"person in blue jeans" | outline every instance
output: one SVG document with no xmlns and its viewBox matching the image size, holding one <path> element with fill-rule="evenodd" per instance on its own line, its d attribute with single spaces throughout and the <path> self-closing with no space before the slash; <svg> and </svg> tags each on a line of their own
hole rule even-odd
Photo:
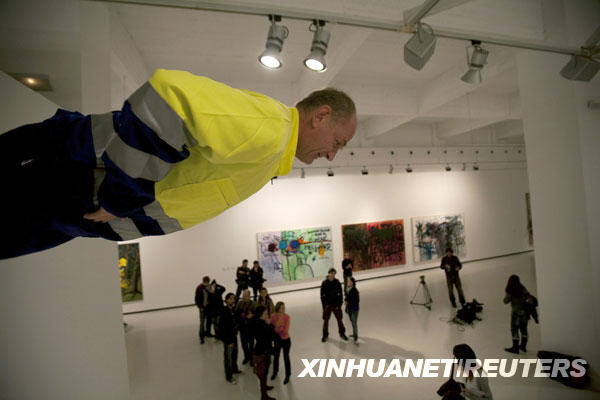
<svg viewBox="0 0 600 400">
<path fill-rule="evenodd" d="M 345 307 L 352 325 L 353 331 L 352 335 L 356 343 L 358 336 L 358 331 L 357 322 L 359 310 L 359 301 L 360 303 L 359 292 L 356 287 L 356 283 L 355 278 L 349 276 L 347 282 L 347 288 L 345 300 Z"/>
</svg>

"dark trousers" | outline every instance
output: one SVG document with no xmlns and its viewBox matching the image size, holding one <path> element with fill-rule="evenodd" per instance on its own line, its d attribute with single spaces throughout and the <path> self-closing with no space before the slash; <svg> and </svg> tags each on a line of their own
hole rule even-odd
<svg viewBox="0 0 600 400">
<path fill-rule="evenodd" d="M 268 372 L 270 361 L 270 356 L 269 353 L 261 355 L 253 355 L 253 364 L 254 372 L 257 376 L 260 382 L 261 398 L 264 399 L 269 397 L 267 391 L 267 380 Z"/>
<path fill-rule="evenodd" d="M 456 307 L 456 300 L 454 295 L 453 286 L 455 286 L 459 297 L 459 300 L 461 304 L 462 305 L 466 303 L 462 289 L 461 280 L 460 282 L 460 277 L 457 276 L 456 278 L 447 279 L 447 284 L 449 295 L 450 301 L 453 306 Z"/>
<path fill-rule="evenodd" d="M 285 376 L 289 378 L 291 375 L 291 366 L 289 354 L 291 345 L 291 338 L 283 339 L 276 337 L 275 342 L 273 364 L 273 376 L 278 375 L 280 353 L 283 348 L 283 354 L 285 370 Z"/>
<path fill-rule="evenodd" d="M 203 340 L 206 335 L 206 333 L 210 331 L 210 320 L 207 315 L 207 313 L 205 309 L 199 309 L 199 337 Z M 208 325 L 208 329 L 207 331 L 207 327 Z"/>
<path fill-rule="evenodd" d="M 240 295 L 243 290 L 248 289 L 248 283 L 241 283 L 237 285 L 236 294 L 236 300 L 237 302 L 240 298 Z"/>
<path fill-rule="evenodd" d="M 338 326 L 338 330 L 340 335 L 345 334 L 345 328 L 342 319 L 342 312 L 340 306 L 327 305 L 323 311 L 323 336 L 327 337 L 329 333 L 328 332 L 328 326 L 330 318 L 332 311 L 336 319 Z"/>
<path fill-rule="evenodd" d="M 256 286 L 252 286 L 253 294 L 253 301 L 256 301 L 257 299 L 258 292 L 259 292 L 261 287 Z"/>
<path fill-rule="evenodd" d="M 356 341 L 358 337 L 358 329 L 357 322 L 358 318 L 359 310 L 350 310 L 346 312 L 348 312 L 348 316 L 351 322 L 353 330 L 353 336 Z"/>
<path fill-rule="evenodd" d="M 234 371 L 238 371 L 237 360 L 238 355 L 237 336 L 236 341 L 231 344 L 224 344 L 224 364 L 225 376 L 227 380 L 230 380 L 233 376 Z"/>
<path fill-rule="evenodd" d="M 96 160 L 91 133 L 90 117 L 61 110 L 51 118 L 40 123 L 25 125 L 0 135 L 0 178 L 4 191 L 0 199 L 0 209 L 4 210 L 2 228 L 7 233 L 0 248 L 0 258 L 8 258 L 52 248 L 79 236 L 95 237 L 100 236 L 113 240 L 121 240 L 107 224 L 84 219 L 83 215 L 96 209 L 94 202 L 94 171 Z"/>
<path fill-rule="evenodd" d="M 511 325 L 510 323 L 511 329 L 512 339 L 518 341 L 519 341 L 519 330 L 521 334 L 521 339 L 527 341 L 528 333 L 527 326 L 529 317 L 526 315 L 520 315 L 514 312 L 511 312 Z"/>
<path fill-rule="evenodd" d="M 240 339 L 244 355 L 244 361 L 252 361 L 253 343 L 253 338 L 249 328 L 247 327 L 241 327 L 240 332 Z"/>
</svg>

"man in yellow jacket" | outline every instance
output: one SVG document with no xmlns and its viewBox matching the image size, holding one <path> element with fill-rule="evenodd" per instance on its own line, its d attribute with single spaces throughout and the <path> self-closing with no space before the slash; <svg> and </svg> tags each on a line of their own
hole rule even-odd
<svg viewBox="0 0 600 400">
<path fill-rule="evenodd" d="M 0 162 L 3 181 L 12 194 L 1 199 L 2 210 L 11 210 L 6 228 L 15 234 L 2 244 L 1 259 L 51 248 L 78 236 L 103 237 L 112 240 L 128 240 L 148 235 L 161 235 L 188 228 L 219 214 L 255 193 L 273 177 L 290 173 L 294 157 L 308 164 L 321 156 L 332 161 L 337 152 L 353 137 L 357 123 L 354 103 L 345 93 L 331 88 L 313 92 L 294 107 L 288 107 L 262 94 L 234 88 L 207 78 L 180 71 L 157 70 L 152 77 L 125 102 L 122 110 L 98 115 L 88 115 L 60 110 L 51 118 L 40 123 L 22 126 L 0 136 Z"/>
</svg>

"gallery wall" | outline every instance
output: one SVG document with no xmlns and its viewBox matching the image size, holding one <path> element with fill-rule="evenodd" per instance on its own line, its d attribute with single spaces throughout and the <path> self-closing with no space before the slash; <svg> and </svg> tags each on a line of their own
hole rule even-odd
<svg viewBox="0 0 600 400">
<path fill-rule="evenodd" d="M 525 168 L 513 169 L 447 172 L 382 173 L 363 176 L 358 173 L 311 176 L 304 178 L 279 178 L 245 201 L 215 218 L 188 230 L 161 237 L 144 238 L 140 241 L 144 301 L 124 305 L 124 313 L 189 304 L 193 303 L 194 290 L 205 274 L 214 278 L 229 290 L 235 291 L 234 274 L 242 259 L 257 260 L 256 233 L 261 232 L 308 227 L 332 226 L 334 266 L 339 269 L 343 258 L 341 225 L 404 218 L 405 229 L 406 265 L 365 271 L 358 274 L 358 279 L 397 273 L 407 272 L 433 267 L 433 263 L 415 264 L 413 260 L 411 217 L 416 217 L 462 213 L 465 221 L 466 251 L 465 261 L 498 256 L 530 250 L 528 242 L 525 194 L 528 190 L 527 172 Z M 265 282 L 272 293 L 318 286 L 322 277 L 311 281 L 280 283 Z"/>
</svg>

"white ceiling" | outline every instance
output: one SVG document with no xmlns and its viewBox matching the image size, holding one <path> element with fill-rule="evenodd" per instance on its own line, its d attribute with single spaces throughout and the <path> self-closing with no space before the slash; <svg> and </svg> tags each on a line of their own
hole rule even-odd
<svg viewBox="0 0 600 400">
<path fill-rule="evenodd" d="M 359 113 L 358 138 L 351 143 L 352 147 L 402 146 L 406 137 L 406 145 L 438 146 L 479 144 L 500 145 L 523 143 L 516 69 L 514 62 L 515 49 L 493 45 L 484 45 L 491 53 L 483 73 L 484 82 L 476 86 L 463 83 L 459 78 L 466 70 L 466 40 L 438 38 L 435 54 L 421 71 L 412 70 L 403 60 L 403 46 L 411 34 L 331 23 L 326 26 L 332 33 L 327 56 L 328 70 L 321 74 L 308 72 L 301 63 L 309 51 L 312 35 L 309 21 L 285 18 L 282 23 L 290 29 L 282 51 L 283 67 L 275 72 L 259 66 L 257 58 L 264 48 L 268 26 L 268 17 L 190 9 L 132 4 L 104 3 L 129 35 L 148 71 L 158 68 L 183 69 L 236 86 L 261 91 L 291 105 L 312 90 L 326 86 L 336 86 L 348 92 L 356 101 Z M 78 51 L 75 36 L 81 31 L 77 0 L 12 0 L 2 2 L 0 21 L 0 67 L 7 72 L 33 72 L 50 74 L 55 91 L 46 96 L 66 107 L 80 104 L 80 96 L 63 72 L 77 66 L 77 57 L 62 66 L 55 60 L 68 60 Z M 524 40 L 543 40 L 540 0 L 441 0 L 449 8 L 423 20 L 436 28 L 486 35 L 504 36 Z M 212 3 L 247 9 L 273 9 L 285 15 L 296 14 L 345 18 L 401 27 L 404 11 L 421 4 L 423 0 L 383 0 L 373 1 L 351 0 L 321 1 L 277 0 L 224 0 Z M 193 7 L 212 2 L 184 0 L 170 3 Z"/>
</svg>

